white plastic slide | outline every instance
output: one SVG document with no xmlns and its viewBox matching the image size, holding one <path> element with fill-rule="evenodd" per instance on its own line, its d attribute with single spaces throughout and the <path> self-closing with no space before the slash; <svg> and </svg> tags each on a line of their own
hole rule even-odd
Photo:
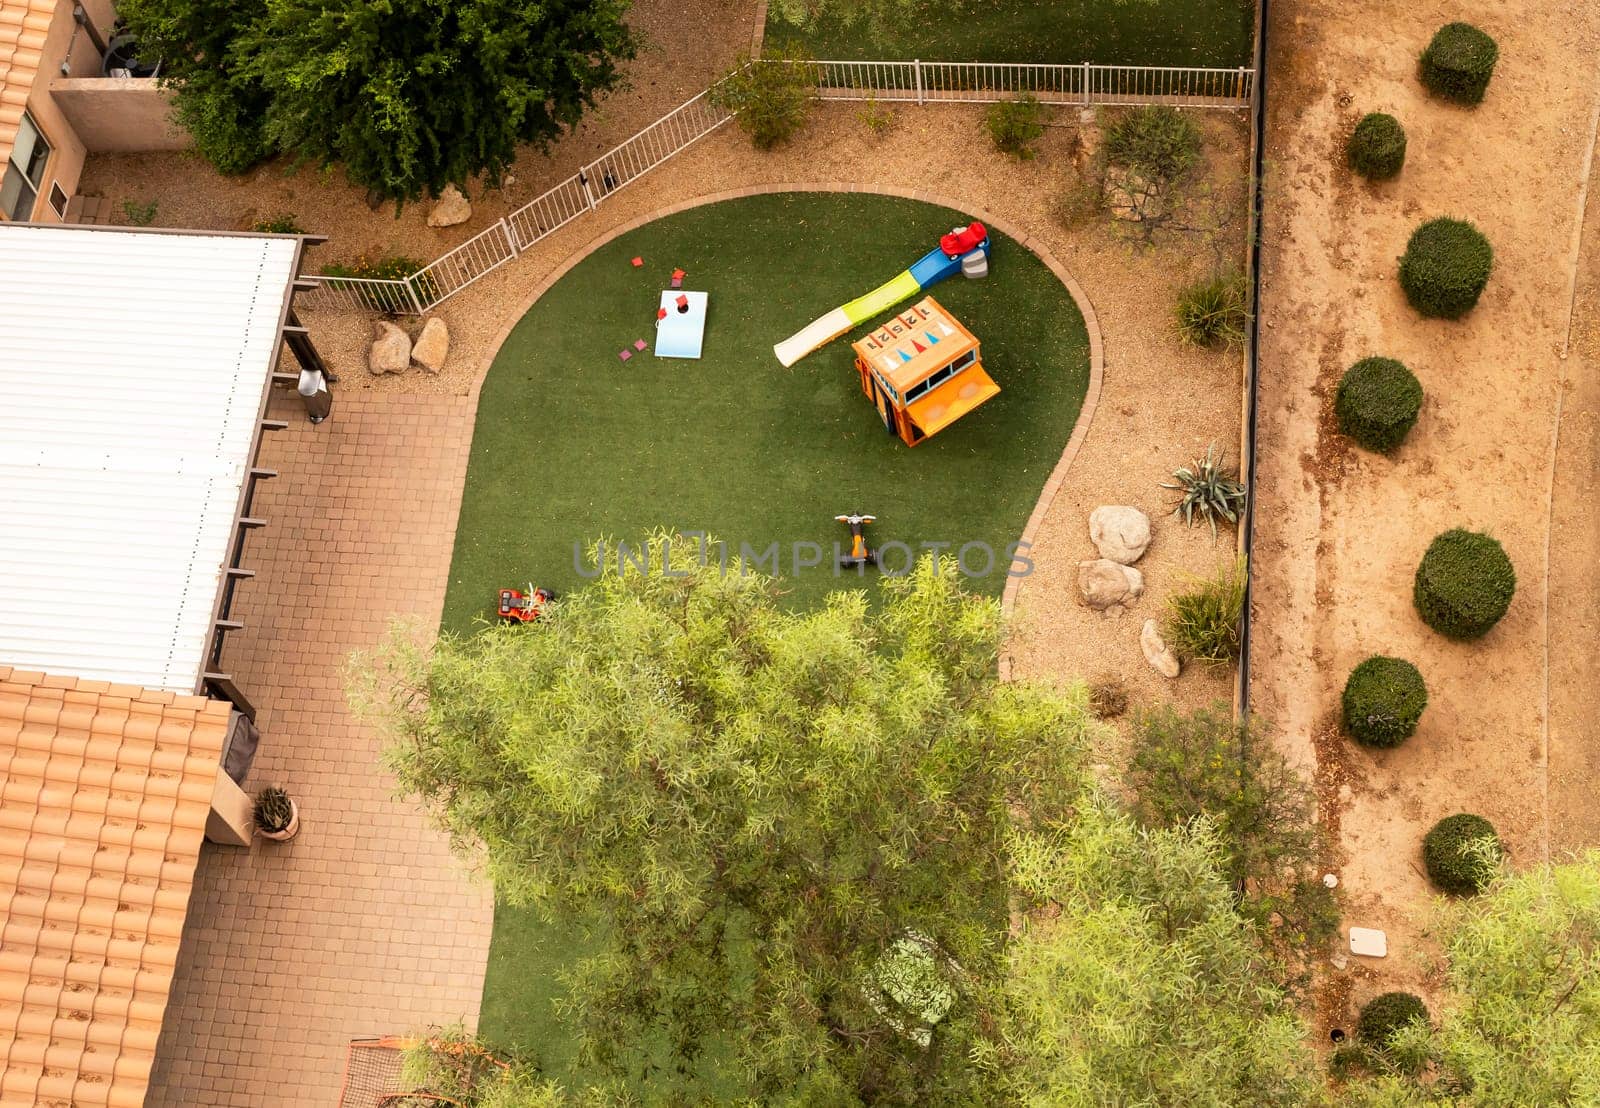
<svg viewBox="0 0 1600 1108">
<path fill-rule="evenodd" d="M 844 308 L 835 308 L 790 337 L 773 346 L 775 354 L 783 366 L 789 367 L 808 354 L 850 330 L 852 323 Z"/>
</svg>

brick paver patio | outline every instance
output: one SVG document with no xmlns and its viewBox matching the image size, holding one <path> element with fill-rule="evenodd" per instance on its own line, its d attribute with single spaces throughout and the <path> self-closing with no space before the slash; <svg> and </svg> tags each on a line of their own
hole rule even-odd
<svg viewBox="0 0 1600 1108">
<path fill-rule="evenodd" d="M 254 509 L 269 525 L 249 536 L 244 564 L 259 575 L 243 585 L 235 609 L 247 628 L 230 636 L 225 663 L 257 705 L 263 739 L 247 788 L 281 783 L 301 805 L 302 831 L 290 844 L 259 843 L 251 850 L 207 845 L 202 855 L 148 1103 L 175 1108 L 305 1108 L 336 1103 L 348 1040 L 459 1020 L 475 1026 L 492 923 L 488 885 L 472 879 L 412 804 L 394 798 L 374 734 L 348 717 L 341 672 L 350 651 L 376 643 L 392 614 L 415 614 L 432 626 L 440 615 L 472 429 L 474 397 L 337 392 L 334 418 L 314 429 L 290 402 L 275 411 L 292 425 L 268 437 L 262 461 L 282 476 L 261 486 Z"/>
</svg>

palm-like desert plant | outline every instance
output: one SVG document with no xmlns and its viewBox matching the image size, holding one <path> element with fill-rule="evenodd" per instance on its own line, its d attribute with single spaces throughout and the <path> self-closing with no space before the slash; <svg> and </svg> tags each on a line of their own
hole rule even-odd
<svg viewBox="0 0 1600 1108">
<path fill-rule="evenodd" d="M 292 822 L 294 815 L 292 803 L 286 791 L 276 786 L 271 786 L 262 789 L 257 795 L 254 812 L 255 821 L 258 828 L 264 832 L 277 833 L 287 830 Z"/>
<path fill-rule="evenodd" d="M 1217 519 L 1221 518 L 1237 524 L 1248 494 L 1237 474 L 1225 468 L 1213 442 L 1208 448 L 1206 455 L 1191 464 L 1173 471 L 1174 482 L 1163 483 L 1161 487 L 1180 491 L 1182 495 L 1173 512 L 1174 516 L 1182 519 L 1192 527 L 1197 516 L 1210 525 L 1214 541 L 1217 536 Z"/>
</svg>

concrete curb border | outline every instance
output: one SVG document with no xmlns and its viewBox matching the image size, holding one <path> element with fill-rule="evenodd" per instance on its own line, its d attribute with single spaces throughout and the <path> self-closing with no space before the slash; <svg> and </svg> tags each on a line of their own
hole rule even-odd
<svg viewBox="0 0 1600 1108">
<path fill-rule="evenodd" d="M 1067 268 L 1040 242 L 989 212 L 932 192 L 823 182 L 794 182 L 782 184 L 751 186 L 708 193 L 667 205 L 606 230 L 570 254 L 542 280 L 497 335 L 476 372 L 469 399 L 475 414 L 481 386 L 506 340 L 536 302 L 578 264 L 616 238 L 659 219 L 702 206 L 742 198 L 790 192 L 880 194 L 927 203 L 967 213 L 1009 237 L 1039 258 L 1068 291 L 1083 319 L 1090 344 L 1090 370 L 1086 394 L 1071 433 L 1061 455 L 1043 487 L 1018 541 L 1020 551 L 1029 550 L 1081 447 L 1097 408 L 1104 375 L 1104 345 L 1097 314 L 1087 295 Z M 1013 616 L 1022 577 L 1008 576 L 1001 600 L 1002 618 L 1009 622 Z M 1012 659 L 1004 647 L 998 660 L 1001 680 L 1012 678 Z"/>
</svg>

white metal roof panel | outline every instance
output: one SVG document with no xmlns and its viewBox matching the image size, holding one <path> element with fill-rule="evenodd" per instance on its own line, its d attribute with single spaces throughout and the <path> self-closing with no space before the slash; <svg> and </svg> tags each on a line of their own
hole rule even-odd
<svg viewBox="0 0 1600 1108">
<path fill-rule="evenodd" d="M 271 373 L 283 296 L 294 277 L 297 244 L 293 239 L 119 232 L 0 223 L 0 665 L 189 693 L 204 670 L 214 600 L 229 556 L 233 520 L 248 470 L 263 390 Z"/>
</svg>

